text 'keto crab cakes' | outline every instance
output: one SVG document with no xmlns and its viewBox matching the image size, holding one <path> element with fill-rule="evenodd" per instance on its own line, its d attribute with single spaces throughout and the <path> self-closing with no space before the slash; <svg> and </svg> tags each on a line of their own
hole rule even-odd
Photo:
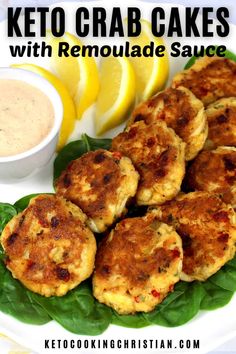
<svg viewBox="0 0 236 354">
<path fill-rule="evenodd" d="M 179 192 L 185 170 L 185 143 L 175 133 L 171 128 L 168 128 L 165 122 L 159 121 L 146 125 L 144 121 L 139 121 L 128 127 L 125 131 L 121 133 L 112 140 L 112 150 L 119 151 L 130 158 L 140 175 L 140 180 L 136 197 L 137 205 L 146 205 L 161 204 L 168 200 L 172 199 Z"/>
<path fill-rule="evenodd" d="M 216 195 L 205 192 L 194 192 L 184 195 L 179 195 L 176 199 L 166 203 L 154 211 L 154 215 L 160 220 L 175 227 L 176 230 L 182 239 L 184 256 L 183 259 L 183 269 L 181 275 L 181 279 L 185 281 L 191 281 L 195 280 L 204 281 L 219 270 L 226 262 L 233 258 L 235 252 L 236 230 L 236 223 L 234 210 L 231 206 L 226 204 Z"/>
<path fill-rule="evenodd" d="M 160 303 L 173 288 L 175 283 L 179 281 L 179 277 L 182 267 L 182 246 L 181 239 L 172 227 L 157 221 L 153 215 L 148 215 L 144 217 L 129 218 L 125 219 L 116 225 L 115 229 L 100 243 L 96 257 L 95 268 L 95 272 L 93 278 L 93 292 L 95 297 L 101 302 L 111 307 L 121 314 L 127 314 L 139 311 L 147 312 L 153 310 L 156 305 Z"/>
<path fill-rule="evenodd" d="M 79 206 L 88 218 L 87 223 L 92 230 L 99 233 L 105 231 L 118 218 L 126 211 L 125 207 L 130 198 L 135 196 L 138 184 L 139 176 L 129 158 L 121 155 L 119 152 L 111 152 L 101 149 L 89 152 L 79 158 L 71 162 L 56 182 L 56 189 L 58 194 L 63 196 L 67 199 Z"/>
<path fill-rule="evenodd" d="M 202 151 L 196 158 L 191 166 L 187 172 L 187 176 L 186 181 L 189 188 L 193 190 L 198 190 L 211 192 L 216 193 L 220 193 L 223 199 L 226 203 L 231 204 L 235 209 L 236 205 L 236 148 L 232 147 L 219 147 L 215 150 L 207 151 Z"/>
<path fill-rule="evenodd" d="M 168 127 L 172 128 L 183 140 L 186 144 L 186 160 L 190 160 L 194 158 L 203 147 L 208 133 L 208 128 L 203 103 L 198 99 L 187 88 L 179 87 L 176 89 L 172 88 L 168 88 L 142 103 L 135 109 L 129 123 L 131 124 L 137 121 L 144 120 L 146 124 L 161 120 L 165 121 Z"/>
<path fill-rule="evenodd" d="M 75 287 L 91 275 L 94 267 L 96 248 L 96 241 L 94 235 L 85 224 L 86 217 L 78 207 L 67 201 L 62 198 L 52 195 L 41 195 L 32 199 L 28 207 L 21 213 L 16 216 L 8 223 L 3 231 L 1 238 L 1 242 L 6 254 L 6 265 L 14 277 L 21 281 L 27 288 L 35 292 L 48 297 L 53 295 L 62 296 Z"/>
<path fill-rule="evenodd" d="M 206 112 L 209 127 L 209 131 L 207 140 L 205 146 L 206 149 L 210 149 L 214 148 L 218 146 L 236 146 L 236 97 L 231 97 L 229 98 L 225 98 L 218 100 L 212 104 L 207 107 Z"/>
<path fill-rule="evenodd" d="M 205 56 L 196 60 L 192 67 L 179 73 L 174 76 L 172 86 L 176 88 L 177 87 L 182 86 L 186 87 L 193 92 L 195 96 L 201 100 L 205 106 L 219 99 L 219 98 L 236 96 L 236 62 L 226 58 L 216 57 L 218 56 L 210 57 Z"/>
</svg>

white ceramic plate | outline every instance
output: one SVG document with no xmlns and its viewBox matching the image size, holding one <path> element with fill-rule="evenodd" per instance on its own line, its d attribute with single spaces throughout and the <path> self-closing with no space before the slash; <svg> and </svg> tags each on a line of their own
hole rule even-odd
<svg viewBox="0 0 236 354">
<path fill-rule="evenodd" d="M 78 352 L 78 349 L 73 350 L 53 349 L 44 349 L 44 339 L 69 339 L 81 340 L 92 339 L 135 339 L 165 340 L 168 339 L 173 339 L 173 349 L 146 349 L 145 353 L 158 352 L 172 352 L 179 353 L 192 352 L 193 349 L 178 349 L 179 340 L 196 339 L 200 339 L 200 349 L 194 351 L 197 353 L 205 353 L 215 348 L 229 339 L 236 336 L 236 319 L 235 315 L 236 299 L 235 295 L 228 305 L 218 310 L 210 312 L 201 312 L 191 321 L 183 326 L 175 328 L 167 328 L 156 326 L 151 326 L 141 329 L 129 329 L 112 325 L 101 335 L 95 338 L 75 335 L 65 330 L 59 325 L 53 321 L 45 325 L 41 326 L 26 325 L 0 312 L 0 332 L 4 333 L 14 339 L 19 343 L 26 346 L 39 353 L 51 353 Z M 2 202 L 8 202 L 12 203 L 23 196 L 32 193 L 53 191 L 52 184 L 52 168 L 53 160 L 50 163 L 37 173 L 25 179 L 12 184 L 0 184 L 0 198 Z M 0 58 L 0 66 L 8 66 L 14 62 L 34 62 L 39 65 L 48 65 L 46 61 L 40 59 L 36 60 L 28 59 L 15 59 L 11 58 L 8 46 L 10 43 L 23 42 L 21 39 L 6 39 L 6 22 L 0 24 L 1 53 Z M 229 37 L 222 39 L 216 36 L 212 39 L 184 38 L 179 40 L 183 44 L 197 45 L 204 44 L 223 44 L 236 53 L 235 37 L 236 39 L 236 26 L 232 25 Z M 90 8 L 93 6 L 103 6 L 107 3 L 109 8 L 113 6 L 121 6 L 121 1 L 109 1 L 109 3 L 99 1 L 84 3 L 61 3 L 56 5 L 65 7 L 67 15 L 67 30 L 73 32 L 74 24 L 73 19 L 73 15 L 76 8 L 81 5 Z M 74 133 L 70 139 L 79 138 L 81 132 L 85 132 L 94 137 L 94 131 L 92 119 L 93 107 L 86 112 L 82 121 L 78 123 Z M 157 4 L 131 0 L 126 2 L 126 5 L 122 7 L 125 16 L 125 6 L 137 6 L 142 9 L 143 18 L 149 18 L 151 10 Z M 176 72 L 182 69 L 187 59 L 170 57 L 170 65 L 171 69 L 170 78 Z M 95 350 L 87 349 L 81 349 L 79 353 L 84 354 L 105 351 L 105 349 Z M 172 42 L 178 40 L 178 38 L 166 38 L 166 43 L 169 49 Z M 184 23 L 184 6 L 178 6 L 181 10 L 182 23 Z M 172 5 L 165 4 L 163 5 L 158 4 L 166 9 L 167 13 Z M 118 128 L 106 135 L 111 136 L 122 128 Z M 86 43 L 92 43 L 92 39 L 86 39 Z M 139 351 L 130 349 L 126 352 L 134 352 Z M 139 352 L 144 352 L 144 349 L 140 349 Z M 98 38 L 95 42 L 99 43 Z"/>
</svg>

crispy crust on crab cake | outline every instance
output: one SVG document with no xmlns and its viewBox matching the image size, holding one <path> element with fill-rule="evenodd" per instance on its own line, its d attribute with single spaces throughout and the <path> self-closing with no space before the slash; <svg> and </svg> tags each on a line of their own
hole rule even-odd
<svg viewBox="0 0 236 354">
<path fill-rule="evenodd" d="M 198 99 L 187 88 L 179 87 L 176 89 L 172 88 L 168 88 L 142 103 L 135 109 L 129 122 L 131 124 L 137 121 L 143 120 L 148 124 L 160 120 L 165 121 L 168 127 L 172 128 L 183 140 L 186 144 L 186 160 L 190 160 L 194 158 L 203 147 L 208 133 L 208 128 L 203 103 Z"/>
<path fill-rule="evenodd" d="M 139 176 L 129 158 L 121 155 L 119 152 L 112 152 L 100 149 L 95 151 L 88 152 L 79 158 L 71 162 L 56 182 L 56 190 L 58 194 L 63 196 L 81 208 L 88 218 L 87 223 L 92 230 L 99 233 L 104 231 L 118 218 L 126 211 L 125 207 L 130 198 L 135 196 L 138 184 Z"/>
<path fill-rule="evenodd" d="M 220 98 L 225 97 L 231 97 L 236 96 L 236 62 L 226 58 L 222 58 L 215 56 L 210 58 L 206 56 L 197 60 L 192 67 L 179 73 L 175 75 L 172 85 L 174 87 L 184 86 L 191 90 L 195 95 L 195 96 L 201 100 L 205 106 L 215 101 Z"/>
<path fill-rule="evenodd" d="M 186 179 L 187 185 L 190 189 L 195 190 L 206 191 L 216 193 L 220 193 L 224 202 L 231 204 L 235 209 L 236 205 L 236 148 L 232 147 L 219 147 L 215 150 L 207 151 L 202 151 L 196 158 L 191 166 L 187 172 L 187 177 Z"/>
<path fill-rule="evenodd" d="M 185 281 L 191 281 L 195 280 L 204 281 L 219 270 L 225 263 L 234 257 L 235 251 L 236 232 L 235 221 L 235 214 L 233 209 L 230 205 L 226 204 L 216 195 L 205 192 L 193 192 L 188 194 L 179 196 L 175 199 L 159 207 L 154 212 L 158 219 L 175 227 L 177 232 L 182 238 L 184 255 L 183 262 L 183 270 L 181 274 L 181 279 Z"/>
<path fill-rule="evenodd" d="M 115 229 L 101 242 L 96 256 L 95 271 L 93 278 L 93 292 L 95 297 L 101 302 L 111 307 L 121 314 L 127 314 L 139 311 L 147 312 L 153 310 L 155 306 L 161 302 L 173 288 L 175 283 L 179 281 L 179 277 L 182 267 L 182 245 L 180 236 L 176 233 L 174 229 L 166 224 L 157 221 L 153 215 L 148 215 L 144 217 L 125 219 L 116 225 Z"/>
<path fill-rule="evenodd" d="M 175 133 L 172 129 L 167 127 L 166 123 L 162 121 L 157 121 L 150 124 L 146 125 L 144 121 L 139 121 L 130 126 L 123 132 L 113 139 L 111 148 L 115 151 L 119 151 L 130 158 L 140 175 L 140 180 L 136 197 L 137 205 L 146 205 L 161 204 L 177 195 L 180 189 L 185 170 L 185 143 Z"/>
<path fill-rule="evenodd" d="M 221 145 L 230 146 L 236 146 L 236 97 L 231 97 L 229 98 L 224 98 L 217 101 L 207 107 L 206 112 L 209 127 L 209 131 L 207 140 L 205 146 L 206 149 L 211 149 Z"/>
<path fill-rule="evenodd" d="M 96 241 L 94 235 L 85 224 L 86 217 L 78 207 L 62 198 L 52 195 L 41 195 L 31 200 L 29 206 L 21 213 L 14 217 L 6 226 L 3 231 L 1 238 L 1 242 L 6 254 L 6 265 L 14 277 L 21 281 L 28 289 L 47 297 L 56 295 L 59 296 L 65 295 L 69 290 L 74 288 L 84 280 L 90 276 L 94 267 L 96 248 Z"/>
</svg>

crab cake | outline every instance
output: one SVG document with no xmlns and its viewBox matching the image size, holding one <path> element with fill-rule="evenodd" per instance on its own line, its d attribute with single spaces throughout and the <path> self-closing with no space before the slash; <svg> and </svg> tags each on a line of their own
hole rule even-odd
<svg viewBox="0 0 236 354">
<path fill-rule="evenodd" d="M 164 120 L 168 127 L 172 128 L 183 140 L 186 144 L 186 160 L 190 160 L 194 158 L 203 147 L 208 133 L 208 128 L 203 103 L 193 95 L 187 88 L 181 87 L 176 89 L 172 88 L 168 88 L 165 90 L 139 105 L 134 111 L 130 120 L 130 123 L 142 120 L 144 120 L 147 125 L 158 120 Z"/>
<path fill-rule="evenodd" d="M 207 140 L 205 146 L 206 149 L 211 149 L 221 145 L 230 146 L 236 146 L 236 97 L 231 97 L 229 98 L 224 98 L 217 101 L 207 107 L 206 112 L 209 128 L 209 132 Z"/>
<path fill-rule="evenodd" d="M 235 252 L 236 230 L 236 217 L 233 208 L 222 201 L 219 196 L 205 192 L 193 192 L 188 194 L 179 196 L 175 199 L 159 207 L 154 212 L 158 219 L 175 227 L 182 239 L 184 255 L 183 262 L 183 270 L 181 274 L 181 279 L 185 281 L 190 281 L 197 280 L 204 281 L 219 270 L 225 263 L 234 257 Z"/>
<path fill-rule="evenodd" d="M 133 162 L 135 167 L 140 175 L 140 180 L 136 197 L 137 205 L 146 205 L 161 204 L 168 200 L 173 198 L 179 192 L 185 169 L 185 143 L 175 133 L 172 129 L 167 127 L 166 123 L 162 121 L 157 121 L 146 125 L 144 121 L 139 121 L 128 127 L 125 132 L 120 133 L 112 142 L 112 149 L 119 151 L 130 158 Z"/>
<path fill-rule="evenodd" d="M 96 151 L 92 151 L 85 154 L 78 159 L 72 161 L 56 182 L 56 190 L 59 195 L 63 196 L 81 208 L 88 218 L 87 223 L 90 228 L 95 232 L 99 233 L 104 231 L 118 218 L 126 211 L 125 207 L 130 198 L 135 196 L 138 184 L 139 176 L 129 158 L 121 155 L 119 152 L 111 152 L 101 149 Z"/>
<path fill-rule="evenodd" d="M 205 106 L 215 101 L 220 98 L 227 97 L 231 97 L 236 96 L 236 62 L 226 58 L 222 58 L 215 56 L 210 58 L 206 56 L 197 60 L 192 67 L 179 73 L 174 77 L 172 85 L 174 87 L 184 86 L 191 90 L 197 98 L 199 98 L 203 102 Z"/>
<path fill-rule="evenodd" d="M 230 204 L 234 207 L 236 207 L 236 148 L 232 147 L 219 147 L 215 150 L 209 151 L 203 151 L 199 154 L 190 167 L 187 173 L 187 184 L 190 189 L 206 191 L 216 193 L 220 193 L 222 197 L 225 202 Z"/>
<path fill-rule="evenodd" d="M 160 303 L 173 288 L 175 283 L 179 281 L 179 277 L 182 267 L 182 246 L 181 239 L 173 228 L 156 220 L 153 215 L 148 215 L 144 217 L 131 218 L 125 219 L 116 225 L 115 229 L 103 240 L 98 248 L 95 265 L 95 272 L 93 278 L 93 292 L 98 301 L 106 304 L 114 309 L 121 314 L 127 314 L 139 311 L 147 312 L 153 310 L 156 305 Z"/>
<path fill-rule="evenodd" d="M 74 288 L 84 280 L 90 276 L 94 267 L 96 248 L 96 243 L 94 235 L 85 224 L 86 217 L 78 207 L 60 197 L 53 195 L 41 195 L 32 199 L 28 207 L 21 213 L 16 216 L 8 223 L 3 231 L 1 238 L 1 242 L 6 254 L 6 265 L 14 277 L 18 279 L 29 289 L 47 297 L 56 295 L 59 296 L 65 295 L 69 290 Z"/>
</svg>

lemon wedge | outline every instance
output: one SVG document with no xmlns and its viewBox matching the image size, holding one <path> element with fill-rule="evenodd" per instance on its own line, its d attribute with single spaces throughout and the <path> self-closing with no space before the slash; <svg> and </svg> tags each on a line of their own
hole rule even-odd
<svg viewBox="0 0 236 354">
<path fill-rule="evenodd" d="M 87 108 L 91 106 L 95 101 L 97 97 L 99 89 L 99 78 L 98 69 L 94 58 L 88 56 L 82 57 L 83 56 L 74 57 L 70 55 L 67 57 L 63 56 L 59 58 L 58 53 L 59 42 L 64 42 L 68 43 L 70 49 L 74 46 L 82 47 L 83 43 L 75 36 L 67 32 L 63 37 L 57 38 L 53 37 L 51 33 L 48 30 L 46 42 L 52 46 L 51 69 L 60 80 L 62 81 L 69 91 L 75 103 L 77 114 L 77 118 L 80 119 Z"/>
<path fill-rule="evenodd" d="M 132 66 L 126 57 L 118 57 L 116 58 L 112 56 L 105 58 L 101 61 L 100 74 L 100 82 L 101 84 L 96 106 L 95 119 L 96 134 L 100 135 L 120 124 L 126 119 L 129 111 L 134 103 L 136 94 L 135 81 L 135 75 Z"/>
<path fill-rule="evenodd" d="M 68 139 L 74 128 L 76 119 L 76 112 L 74 103 L 67 89 L 61 81 L 57 77 L 47 70 L 39 66 L 32 64 L 15 64 L 11 66 L 14 67 L 30 71 L 40 75 L 46 79 L 52 84 L 59 94 L 62 101 L 63 106 L 64 114 L 57 147 L 57 150 L 60 150 L 66 143 Z"/>
<path fill-rule="evenodd" d="M 137 100 L 141 101 L 145 100 L 149 98 L 154 94 L 159 91 L 163 88 L 168 78 L 169 70 L 169 63 L 168 56 L 166 51 L 164 51 L 164 56 L 162 57 L 152 56 L 154 57 L 130 57 L 130 60 L 133 66 L 135 72 L 137 85 Z M 145 20 L 141 20 L 142 31 L 140 35 L 136 37 L 129 38 L 131 45 L 138 45 L 142 48 L 147 45 L 151 42 L 154 42 L 154 46 L 164 45 L 163 39 L 161 38 L 154 37 L 151 31 L 151 24 Z"/>
</svg>

